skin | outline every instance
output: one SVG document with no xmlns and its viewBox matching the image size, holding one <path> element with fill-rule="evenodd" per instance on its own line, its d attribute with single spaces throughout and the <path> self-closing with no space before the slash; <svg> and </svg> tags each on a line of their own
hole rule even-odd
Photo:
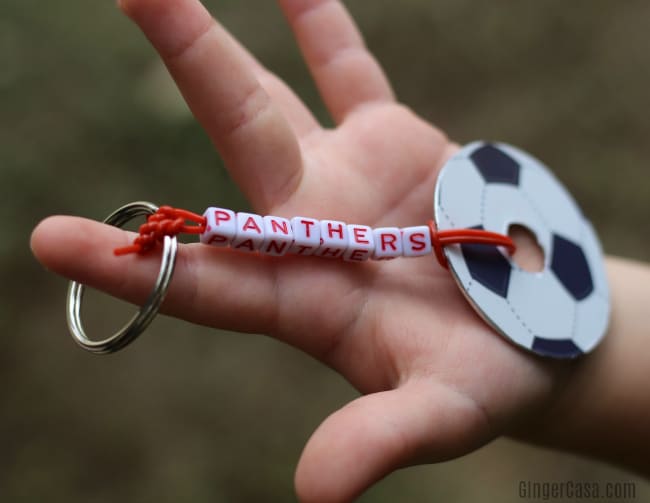
<svg viewBox="0 0 650 503">
<path fill-rule="evenodd" d="M 650 402 L 642 392 L 650 358 L 634 350 L 648 331 L 641 321 L 650 278 L 647 266 L 613 259 L 609 263 L 615 312 L 609 337 L 593 355 L 576 362 L 549 361 L 519 350 L 489 329 L 469 307 L 449 275 L 431 257 L 360 264 L 296 257 L 262 257 L 194 244 L 184 245 L 163 311 L 188 321 L 245 332 L 265 333 L 301 349 L 341 373 L 363 395 L 328 417 L 311 437 L 299 461 L 295 479 L 297 495 L 304 502 L 348 502 L 382 477 L 405 465 L 443 461 L 466 454 L 503 434 L 602 457 L 650 474 L 646 461 L 628 455 L 633 446 L 641 452 L 650 448 L 644 428 L 650 420 Z M 440 131 L 397 102 L 384 73 L 365 47 L 360 34 L 342 4 L 333 0 L 279 0 L 336 127 L 324 130 L 286 84 L 265 69 L 211 17 L 198 0 L 120 0 L 120 7 L 141 29 L 162 57 L 197 119 L 202 124 L 256 213 L 289 217 L 301 215 L 381 226 L 421 225 L 430 218 L 432 193 L 440 167 L 459 148 Z M 36 256 L 48 269 L 134 303 L 143 303 L 159 267 L 157 255 L 117 257 L 105 251 L 131 243 L 133 235 L 115 228 L 75 217 L 59 216 L 46 219 L 34 230 L 31 245 Z M 534 260 L 534 247 L 523 240 L 519 260 Z M 636 411 L 622 418 L 621 406 Z"/>
</svg>

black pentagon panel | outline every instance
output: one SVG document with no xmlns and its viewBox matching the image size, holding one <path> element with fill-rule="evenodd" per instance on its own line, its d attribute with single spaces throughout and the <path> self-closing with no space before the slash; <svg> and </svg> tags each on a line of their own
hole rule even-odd
<svg viewBox="0 0 650 503">
<path fill-rule="evenodd" d="M 566 289 L 576 300 L 582 300 L 591 294 L 594 288 L 591 274 L 588 263 L 582 248 L 570 241 L 557 235 L 553 235 L 551 270 Z"/>
<path fill-rule="evenodd" d="M 472 278 L 479 283 L 496 294 L 506 298 L 507 296 L 511 271 L 511 266 L 509 261 L 500 253 L 496 247 L 490 245 L 470 244 L 461 244 L 462 253 Z M 473 228 L 483 229 L 480 226 Z"/>
<path fill-rule="evenodd" d="M 574 342 L 568 339 L 556 340 L 535 337 L 534 339 L 532 348 L 534 352 L 545 356 L 549 356 L 559 358 L 574 358 L 582 354 L 582 351 L 576 346 Z"/>
<path fill-rule="evenodd" d="M 473 152 L 470 157 L 483 177 L 486 183 L 498 183 L 515 185 L 519 184 L 520 165 L 513 159 L 503 151 L 492 145 L 486 144 Z"/>
</svg>

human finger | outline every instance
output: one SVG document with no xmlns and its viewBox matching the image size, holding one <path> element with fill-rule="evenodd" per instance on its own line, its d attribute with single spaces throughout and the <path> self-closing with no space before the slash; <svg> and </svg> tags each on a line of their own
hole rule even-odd
<svg viewBox="0 0 650 503">
<path fill-rule="evenodd" d="M 34 230 L 31 242 L 32 250 L 41 263 L 51 270 L 66 277 L 139 305 L 147 299 L 158 272 L 160 258 L 157 253 L 117 257 L 112 253 L 112 249 L 130 244 L 134 235 L 114 227 L 77 217 L 55 216 L 42 221 Z M 267 302 L 273 289 L 272 278 L 268 271 L 260 261 L 254 262 L 251 255 L 240 253 L 225 253 L 216 260 L 208 260 L 211 270 L 210 277 L 214 290 L 210 295 L 214 298 L 219 298 L 216 309 L 206 311 L 201 308 L 200 290 L 206 284 L 202 277 L 208 274 L 203 265 L 196 263 L 196 254 L 207 251 L 217 251 L 204 246 L 185 246 L 179 252 L 173 279 L 164 305 L 166 312 L 207 325 L 218 323 L 233 329 L 253 331 L 272 318 L 271 302 Z M 244 310 L 257 311 L 259 321 L 253 321 Z M 216 313 L 223 309 L 223 316 Z"/>
<path fill-rule="evenodd" d="M 337 299 L 337 289 L 344 292 L 358 281 L 358 272 L 340 270 L 341 264 L 324 260 L 316 270 L 308 262 L 310 258 L 272 257 L 197 244 L 180 246 L 176 267 L 162 311 L 166 313 L 195 323 L 232 330 L 272 335 L 316 357 L 322 357 L 332 345 L 327 334 L 334 334 L 358 314 L 356 304 L 347 296 L 342 306 L 322 307 L 324 301 L 323 290 L 332 296 L 331 303 Z M 132 243 L 134 234 L 114 227 L 78 217 L 56 216 L 45 219 L 33 231 L 31 244 L 34 254 L 45 267 L 63 276 L 140 306 L 147 299 L 160 267 L 160 254 L 114 256 L 112 250 Z"/>
<path fill-rule="evenodd" d="M 351 501 L 374 483 L 395 470 L 416 463 L 440 461 L 456 457 L 476 448 L 488 440 L 484 416 L 471 400 L 448 388 L 423 382 L 413 382 L 393 390 L 375 393 L 358 398 L 327 418 L 311 437 L 303 452 L 296 473 L 295 484 L 300 501 L 304 503 L 341 503 Z"/>
<path fill-rule="evenodd" d="M 353 20 L 341 2 L 337 0 L 279 0 L 280 5 L 286 16 L 323 99 L 335 121 L 339 123 L 358 106 L 371 102 L 386 102 L 394 100 L 394 95 L 390 85 L 381 67 L 365 46 L 363 39 Z"/>
<path fill-rule="evenodd" d="M 121 7 L 139 26 L 161 56 L 194 114 L 204 127 L 222 156 L 233 178 L 257 210 L 266 210 L 285 201 L 297 187 L 302 175 L 302 159 L 297 139 L 290 125 L 255 76 L 250 60 L 224 28 L 217 23 L 198 0 L 120 0 Z"/>
</svg>

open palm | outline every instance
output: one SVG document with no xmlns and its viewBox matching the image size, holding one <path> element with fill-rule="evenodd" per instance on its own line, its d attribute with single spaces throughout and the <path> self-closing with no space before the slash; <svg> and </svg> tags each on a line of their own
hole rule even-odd
<svg viewBox="0 0 650 503">
<path fill-rule="evenodd" d="M 448 274 L 430 257 L 358 264 L 304 257 L 272 258 L 197 245 L 183 245 L 164 311 L 193 322 L 235 330 L 266 333 L 308 352 L 342 374 L 365 395 L 330 416 L 310 439 L 297 469 L 296 486 L 303 501 L 348 501 L 384 475 L 405 464 L 443 460 L 469 452 L 506 431 L 547 399 L 557 379 L 553 370 L 537 358 L 522 353 L 493 333 L 471 310 Z M 433 189 L 439 169 L 456 148 L 441 132 L 396 102 L 385 76 L 365 47 L 350 17 L 339 2 L 327 0 L 279 0 L 322 95 L 338 127 L 324 130 L 286 85 L 262 67 L 207 13 L 198 0 L 121 0 L 122 8 L 135 20 L 160 53 L 194 113 L 213 140 L 233 177 L 258 213 L 333 219 L 373 226 L 420 226 L 431 218 Z M 40 260 L 55 271 L 133 302 L 142 302 L 157 271 L 157 257 L 114 257 L 105 250 L 127 244 L 131 237 L 119 229 L 71 217 L 55 217 L 42 222 L 33 235 L 33 247 Z M 80 248 L 88 260 L 77 261 Z"/>
</svg>

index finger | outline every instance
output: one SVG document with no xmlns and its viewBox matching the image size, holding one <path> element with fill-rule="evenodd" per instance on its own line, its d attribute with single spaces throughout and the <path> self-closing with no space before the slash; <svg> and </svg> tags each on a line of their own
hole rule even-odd
<svg viewBox="0 0 650 503">
<path fill-rule="evenodd" d="M 233 178 L 256 209 L 268 209 L 285 201 L 299 184 L 302 173 L 302 161 L 298 142 L 290 126 L 258 81 L 241 49 L 223 27 L 218 24 L 198 0 L 120 0 L 120 6 L 139 26 L 161 56 L 194 114 L 218 148 Z"/>
</svg>

